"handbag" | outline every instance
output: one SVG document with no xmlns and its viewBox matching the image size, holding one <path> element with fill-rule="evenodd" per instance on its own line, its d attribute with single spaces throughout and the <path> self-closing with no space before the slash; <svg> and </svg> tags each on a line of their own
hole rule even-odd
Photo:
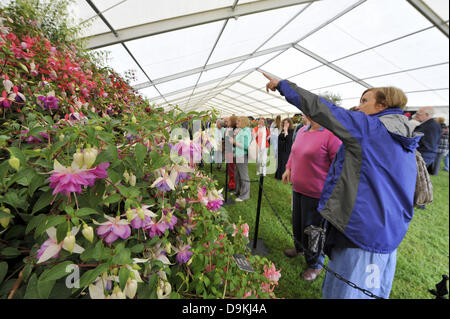
<svg viewBox="0 0 450 319">
<path fill-rule="evenodd" d="M 426 164 L 423 159 L 419 151 L 418 152 L 416 148 L 415 156 L 417 169 L 417 174 L 415 190 L 414 197 L 414 205 L 419 206 L 427 204 L 433 202 L 433 188 Z"/>
</svg>

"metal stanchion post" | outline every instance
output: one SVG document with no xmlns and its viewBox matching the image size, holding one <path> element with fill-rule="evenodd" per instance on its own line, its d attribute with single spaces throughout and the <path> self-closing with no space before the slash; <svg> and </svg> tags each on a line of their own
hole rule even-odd
<svg viewBox="0 0 450 319">
<path fill-rule="evenodd" d="M 263 242 L 261 239 L 258 239 L 258 235 L 259 223 L 261 206 L 262 198 L 263 187 L 264 177 L 263 175 L 260 175 L 259 186 L 258 200 L 257 207 L 257 211 L 255 223 L 255 229 L 254 238 L 249 244 L 253 254 L 261 255 L 266 256 L 264 255 L 268 255 L 268 251 Z"/>
<path fill-rule="evenodd" d="M 228 198 L 228 163 L 226 163 L 225 180 L 225 193 L 224 202 L 223 206 L 230 205 L 230 204 L 234 204 L 234 201 L 230 198 Z"/>
</svg>

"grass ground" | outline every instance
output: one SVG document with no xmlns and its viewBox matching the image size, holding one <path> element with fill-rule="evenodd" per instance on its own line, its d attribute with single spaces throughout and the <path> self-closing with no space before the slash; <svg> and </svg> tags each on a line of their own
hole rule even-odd
<svg viewBox="0 0 450 319">
<path fill-rule="evenodd" d="M 431 176 L 434 189 L 434 203 L 427 205 L 426 210 L 416 210 L 407 234 L 398 249 L 397 256 L 397 267 L 390 298 L 398 299 L 429 299 L 433 297 L 427 290 L 433 288 L 442 279 L 440 275 L 449 273 L 449 174 L 442 169 L 438 176 Z M 262 239 L 269 252 L 268 258 L 274 262 L 277 269 L 281 269 L 281 278 L 275 291 L 280 298 L 311 299 L 321 298 L 321 288 L 324 277 L 324 271 L 314 283 L 307 283 L 301 279 L 300 273 L 307 268 L 303 257 L 287 258 L 283 253 L 284 249 L 293 247 L 293 242 L 272 211 L 264 196 L 261 209 L 258 237 Z M 291 231 L 291 200 L 292 192 L 291 187 L 275 179 L 273 175 L 267 175 L 264 180 L 264 191 L 285 224 Z M 226 206 L 231 221 L 238 222 L 239 216 L 250 225 L 250 233 L 249 238 L 253 239 L 258 193 L 258 183 L 251 183 L 251 199 L 246 201 Z M 220 170 L 214 167 L 213 174 L 220 187 L 224 187 L 225 177 L 224 167 Z M 250 180 L 259 180 L 255 172 L 255 164 L 249 164 L 249 172 Z M 210 164 L 204 167 L 205 172 L 210 174 Z"/>
</svg>

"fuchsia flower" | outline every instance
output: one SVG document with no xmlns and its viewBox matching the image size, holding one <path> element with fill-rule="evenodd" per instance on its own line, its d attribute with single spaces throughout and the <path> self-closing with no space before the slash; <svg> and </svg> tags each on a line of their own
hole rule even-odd
<svg viewBox="0 0 450 319">
<path fill-rule="evenodd" d="M 54 189 L 53 194 L 61 193 L 67 196 L 69 196 L 71 192 L 75 192 L 81 194 L 82 190 L 82 186 L 93 186 L 96 179 L 106 178 L 108 176 L 106 169 L 109 165 L 109 162 L 100 163 L 95 169 L 81 169 L 73 162 L 71 167 L 63 167 L 56 159 L 54 165 L 54 170 L 50 172 L 53 175 L 48 179 L 50 182 L 50 188 Z"/>
<path fill-rule="evenodd" d="M 233 224 L 234 233 L 232 234 L 233 238 L 241 229 L 243 235 L 248 238 L 249 230 L 249 226 L 246 222 L 245 224 L 242 224 L 239 229 L 238 227 L 237 229 L 236 224 Z"/>
<path fill-rule="evenodd" d="M 142 205 L 141 209 L 143 210 L 138 213 L 138 209 L 135 208 L 130 210 L 131 216 L 131 224 L 132 228 L 136 229 L 143 228 L 147 225 L 151 223 L 151 218 L 153 218 L 157 216 L 157 215 L 152 212 L 152 211 L 147 208 L 152 207 L 148 205 Z"/>
<path fill-rule="evenodd" d="M 169 227 L 166 222 L 165 222 L 161 220 L 157 222 L 156 223 L 154 219 L 151 219 L 150 223 L 148 223 L 145 227 L 144 225 L 144 230 L 148 230 L 150 238 L 152 238 L 156 236 L 160 237 L 166 232 Z"/>
<path fill-rule="evenodd" d="M 43 142 L 42 139 L 34 136 L 24 136 L 25 140 L 29 143 L 39 144 Z M 49 136 L 48 135 L 46 132 L 40 132 L 39 135 L 45 140 L 47 140 Z M 29 133 L 29 130 L 24 130 L 20 132 L 22 133 L 20 134 L 25 135 Z"/>
<path fill-rule="evenodd" d="M 38 96 L 37 98 L 40 102 L 41 103 L 37 103 L 45 109 L 58 109 L 59 107 L 58 102 L 58 98 L 57 98 L 54 96 Z"/>
<path fill-rule="evenodd" d="M 150 187 L 156 187 L 158 190 L 166 192 L 167 191 L 174 190 L 175 188 L 175 183 L 176 177 L 174 173 L 169 176 L 168 172 L 163 168 L 158 170 L 157 169 L 156 173 L 158 177 Z"/>
<path fill-rule="evenodd" d="M 5 108 L 10 108 L 10 102 L 7 96 L 7 92 L 5 91 L 3 91 L 2 96 L 0 98 L 0 106 L 4 107 Z"/>
<path fill-rule="evenodd" d="M 38 262 L 36 263 L 41 263 L 46 261 L 52 258 L 58 258 L 60 250 L 63 248 L 66 250 L 70 250 L 64 246 L 64 240 L 59 243 L 57 242 L 56 229 L 55 227 L 52 227 L 46 230 L 49 237 L 41 246 L 37 253 Z M 84 250 L 80 245 L 75 244 L 73 248 L 72 252 L 81 254 Z M 75 227 L 77 228 L 72 228 L 71 233 L 74 237 L 78 233 L 79 227 Z"/>
<path fill-rule="evenodd" d="M 192 247 L 191 246 L 187 244 L 183 244 L 176 248 L 174 248 L 174 250 L 177 254 L 176 259 L 179 264 L 187 263 L 193 254 L 194 253 L 188 250 Z"/>
<path fill-rule="evenodd" d="M 272 263 L 270 268 L 265 265 L 264 266 L 264 273 L 263 275 L 273 284 L 277 284 L 279 279 L 281 276 L 280 272 L 282 271 L 280 270 L 276 271 L 275 265 Z"/>
<path fill-rule="evenodd" d="M 200 144 L 196 143 L 187 140 L 185 141 L 181 141 L 173 146 L 172 151 L 176 154 L 180 156 L 183 156 L 191 165 L 194 163 L 198 163 L 201 161 L 202 157 L 202 148 Z"/>
<path fill-rule="evenodd" d="M 120 237 L 122 239 L 127 239 L 131 234 L 131 229 L 127 220 L 121 220 L 119 215 L 115 218 L 105 215 L 105 218 L 109 221 L 99 224 L 101 226 L 97 230 L 97 234 L 102 238 L 104 238 L 106 243 L 112 243 Z"/>
</svg>

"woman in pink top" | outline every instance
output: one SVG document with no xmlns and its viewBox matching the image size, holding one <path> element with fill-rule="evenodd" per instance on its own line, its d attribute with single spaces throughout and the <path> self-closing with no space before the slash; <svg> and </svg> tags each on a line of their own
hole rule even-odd
<svg viewBox="0 0 450 319">
<path fill-rule="evenodd" d="M 289 257 L 293 257 L 299 254 L 304 254 L 304 247 L 308 247 L 307 237 L 304 233 L 305 228 L 311 225 L 320 226 L 323 219 L 317 211 L 319 201 L 326 177 L 334 157 L 342 142 L 337 137 L 317 123 L 308 118 L 310 124 L 301 128 L 297 134 L 295 141 L 292 147 L 288 162 L 286 166 L 286 170 L 282 177 L 282 181 L 286 184 L 292 181 L 293 191 L 293 210 L 292 223 L 295 240 L 295 248 L 285 250 L 285 254 Z M 302 278 L 308 281 L 314 281 L 322 269 L 318 262 L 323 263 L 324 257 L 322 254 L 317 259 L 305 254 L 308 269 L 303 273 Z"/>
</svg>

